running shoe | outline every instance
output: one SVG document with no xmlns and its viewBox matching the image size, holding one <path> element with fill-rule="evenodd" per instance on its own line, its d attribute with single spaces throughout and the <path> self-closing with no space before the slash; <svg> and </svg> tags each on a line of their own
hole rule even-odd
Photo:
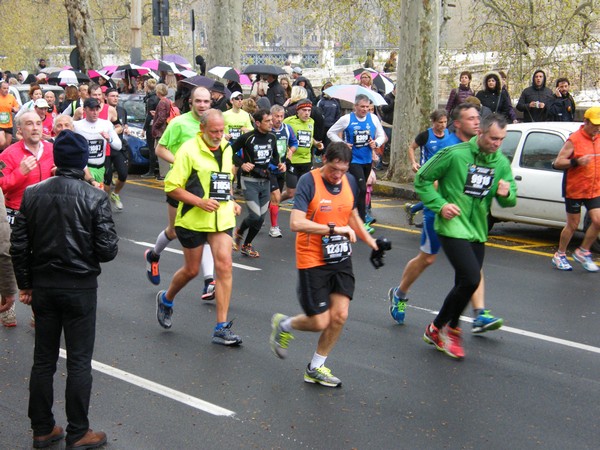
<svg viewBox="0 0 600 450">
<path fill-rule="evenodd" d="M 364 226 L 366 230 L 369 234 L 373 234 L 375 232 L 375 228 L 373 228 L 370 224 L 366 223 L 364 223 Z"/>
<path fill-rule="evenodd" d="M 415 213 L 413 213 L 411 209 L 411 208 L 415 205 L 409 202 L 404 205 L 404 209 L 406 214 L 407 220 L 409 225 L 413 226 L 414 224 L 414 219 Z"/>
<path fill-rule="evenodd" d="M 287 351 L 290 340 L 294 339 L 293 335 L 289 332 L 283 331 L 280 325 L 282 321 L 289 317 L 282 314 L 277 313 L 272 316 L 271 324 L 272 326 L 272 332 L 270 338 L 270 342 L 271 348 L 274 354 L 283 360 L 287 355 Z"/>
<path fill-rule="evenodd" d="M 207 285 L 205 287 L 202 294 L 201 299 L 205 301 L 210 301 L 214 299 L 215 299 L 216 294 L 215 292 L 216 284 L 214 280 Z"/>
<path fill-rule="evenodd" d="M 270 226 L 269 236 L 273 238 L 281 238 L 283 237 L 280 229 L 279 226 L 272 226 L 271 228 Z"/>
<path fill-rule="evenodd" d="M 253 249 L 252 244 L 243 244 L 241 248 L 241 254 L 252 258 L 257 258 L 261 255 L 260 254 L 259 252 Z"/>
<path fill-rule="evenodd" d="M 173 313 L 173 308 L 168 306 L 164 304 L 162 298 L 166 291 L 161 289 L 156 296 L 156 301 L 157 305 L 156 310 L 157 319 L 159 323 L 163 328 L 167 329 L 171 328 L 172 324 L 171 318 Z"/>
<path fill-rule="evenodd" d="M 553 257 L 552 259 L 552 263 L 558 270 L 567 271 L 571 271 L 572 267 L 570 263 L 569 263 L 567 259 L 566 254 L 559 254 L 559 252 L 556 252 Z"/>
<path fill-rule="evenodd" d="M 365 223 L 371 225 L 371 224 L 375 224 L 377 221 L 368 211 L 365 216 Z"/>
<path fill-rule="evenodd" d="M 484 310 L 483 313 L 479 314 L 473 321 L 472 333 L 483 333 L 487 331 L 497 330 L 502 327 L 503 323 L 503 318 L 497 318 L 490 314 L 490 310 Z"/>
<path fill-rule="evenodd" d="M 111 202 L 112 201 L 115 205 L 116 209 L 121 210 L 123 209 L 123 203 L 122 203 L 119 195 L 113 192 L 110 195 Z"/>
<path fill-rule="evenodd" d="M 15 327 L 17 324 L 15 309 L 15 304 L 13 303 L 11 307 L 11 308 L 4 312 L 0 313 L 0 321 L 4 327 L 11 328 L 11 327 Z"/>
<path fill-rule="evenodd" d="M 427 343 L 435 346 L 438 351 L 444 351 L 444 342 L 442 332 L 432 323 L 428 325 L 423 336 L 423 340 Z"/>
<path fill-rule="evenodd" d="M 212 339 L 212 343 L 217 344 L 228 346 L 234 346 L 238 345 L 242 343 L 241 337 L 235 334 L 231 331 L 231 327 L 234 321 L 230 321 L 224 326 L 218 330 L 214 331 Z"/>
<path fill-rule="evenodd" d="M 422 222 L 417 222 L 419 223 L 414 223 L 415 228 L 417 228 L 422 229 L 424 225 L 424 223 Z"/>
<path fill-rule="evenodd" d="M 340 379 L 334 376 L 331 372 L 331 370 L 324 366 L 318 367 L 310 370 L 310 363 L 306 369 L 304 376 L 304 381 L 308 383 L 318 384 L 329 387 L 338 387 L 342 385 L 342 383 Z"/>
<path fill-rule="evenodd" d="M 388 296 L 390 303 L 389 311 L 392 317 L 398 324 L 403 324 L 405 317 L 405 310 L 406 304 L 408 299 L 397 299 L 394 294 L 395 294 L 396 288 L 392 287 L 388 292 Z"/>
<path fill-rule="evenodd" d="M 233 251 L 237 251 L 240 250 L 243 237 L 243 236 L 239 234 L 239 230 L 237 227 L 234 231 L 233 238 Z"/>
<path fill-rule="evenodd" d="M 462 330 L 459 328 L 452 328 L 448 326 L 446 336 L 446 343 L 443 350 L 446 354 L 456 359 L 462 359 L 465 355 L 464 350 L 462 344 Z"/>
<path fill-rule="evenodd" d="M 591 252 L 580 249 L 582 248 L 577 248 L 572 255 L 575 260 L 581 264 L 586 271 L 592 272 L 596 272 L 600 270 L 598 266 L 594 262 L 591 256 Z"/>
<path fill-rule="evenodd" d="M 144 255 L 146 262 L 147 277 L 152 284 L 156 285 L 160 284 L 160 280 L 159 263 L 160 255 L 155 254 L 151 248 L 145 251 Z"/>
</svg>

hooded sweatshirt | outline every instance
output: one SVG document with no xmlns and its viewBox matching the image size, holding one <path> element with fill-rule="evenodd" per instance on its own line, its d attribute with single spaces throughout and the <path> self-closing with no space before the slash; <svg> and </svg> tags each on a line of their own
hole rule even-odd
<svg viewBox="0 0 600 450">
<path fill-rule="evenodd" d="M 553 101 L 553 95 L 551 90 L 546 87 L 546 73 L 542 70 L 536 70 L 532 77 L 532 85 L 522 91 L 521 95 L 517 104 L 517 110 L 523 112 L 523 118 L 524 122 L 535 122 L 546 121 L 548 108 Z M 543 81 L 541 86 L 536 86 L 534 80 L 537 73 L 543 73 Z M 530 102 L 538 102 L 545 106 L 537 108 L 539 107 L 530 108 Z"/>
<path fill-rule="evenodd" d="M 496 72 L 490 72 L 485 74 L 483 80 L 483 85 L 484 89 L 479 91 L 475 96 L 481 101 L 481 105 L 488 108 L 493 112 L 504 115 L 507 120 L 512 122 L 511 115 L 511 106 L 509 97 L 505 91 L 503 91 L 499 74 Z M 488 86 L 488 81 L 491 77 L 496 80 L 496 85 L 494 89 L 490 89 Z"/>
</svg>

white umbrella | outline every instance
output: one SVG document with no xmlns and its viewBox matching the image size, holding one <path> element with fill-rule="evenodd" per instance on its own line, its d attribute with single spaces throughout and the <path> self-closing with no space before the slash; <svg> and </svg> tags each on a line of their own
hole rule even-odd
<svg viewBox="0 0 600 450">
<path fill-rule="evenodd" d="M 387 105 L 387 103 L 380 94 L 372 90 L 367 89 L 361 86 L 353 84 L 354 85 L 334 85 L 324 90 L 323 92 L 331 97 L 347 101 L 353 104 L 357 95 L 362 94 L 367 96 L 372 101 L 375 106 Z"/>
</svg>

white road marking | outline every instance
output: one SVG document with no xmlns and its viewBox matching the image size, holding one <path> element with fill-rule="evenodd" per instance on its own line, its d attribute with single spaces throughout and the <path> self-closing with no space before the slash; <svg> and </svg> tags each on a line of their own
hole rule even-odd
<svg viewBox="0 0 600 450">
<path fill-rule="evenodd" d="M 154 247 L 155 244 L 141 241 L 136 241 L 131 239 L 125 238 L 120 237 L 120 239 L 134 243 L 134 244 L 150 248 Z M 233 263 L 233 266 L 244 270 L 251 271 L 261 271 L 262 269 L 237 263 Z M 162 251 L 165 251 L 178 254 L 183 255 L 183 251 L 178 249 L 172 249 L 167 247 Z"/>
<path fill-rule="evenodd" d="M 600 354 L 600 348 L 589 345 L 563 339 L 541 334 L 503 325 L 499 331 L 503 331 L 528 337 L 565 346 L 594 353 Z M 412 305 L 407 305 L 407 307 L 427 312 L 437 316 L 438 311 Z M 461 320 L 465 322 L 472 323 L 473 319 L 465 316 L 461 316 Z"/>
<path fill-rule="evenodd" d="M 92 360 L 92 368 L 97 371 L 126 382 L 133 385 L 171 399 L 194 408 L 216 416 L 235 417 L 235 412 L 211 403 L 159 384 L 141 377 L 132 374 L 96 361 Z M 59 353 L 60 357 L 66 359 L 66 351 L 61 348 Z"/>
</svg>

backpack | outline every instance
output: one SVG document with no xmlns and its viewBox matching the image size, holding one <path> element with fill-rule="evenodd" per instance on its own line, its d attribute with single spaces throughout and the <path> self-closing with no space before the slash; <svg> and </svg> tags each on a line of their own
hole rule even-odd
<svg viewBox="0 0 600 450">
<path fill-rule="evenodd" d="M 173 104 L 175 103 L 171 102 L 170 103 L 170 109 L 169 116 L 166 120 L 167 124 L 168 123 L 174 118 L 180 115 L 180 111 L 178 107 Z"/>
</svg>

